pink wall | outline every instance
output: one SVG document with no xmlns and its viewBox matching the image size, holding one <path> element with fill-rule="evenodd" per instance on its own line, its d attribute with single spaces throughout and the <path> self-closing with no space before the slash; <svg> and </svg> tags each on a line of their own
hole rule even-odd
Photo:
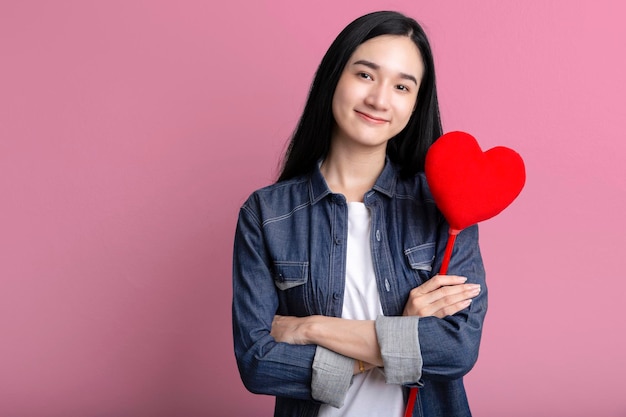
<svg viewBox="0 0 626 417">
<path fill-rule="evenodd" d="M 520 198 L 500 216 L 483 224 L 481 239 L 490 285 L 490 306 L 479 363 L 466 381 L 476 417 L 553 416 L 626 416 L 623 376 L 626 371 L 626 339 L 622 308 L 625 283 L 626 146 L 624 112 L 626 31 L 617 1 L 502 2 L 497 0 L 432 2 L 367 0 L 348 6 L 334 0 L 304 1 L 204 1 L 2 1 L 0 5 L 0 416 L 217 416 L 270 415 L 271 399 L 247 394 L 238 378 L 230 345 L 230 256 L 237 209 L 251 191 L 272 181 L 286 139 L 298 118 L 313 72 L 328 44 L 348 21 L 365 12 L 383 8 L 398 9 L 418 18 L 429 32 L 435 52 L 445 130 L 468 130 L 487 148 L 501 144 L 518 150 L 526 160 L 529 180 Z"/>
</svg>

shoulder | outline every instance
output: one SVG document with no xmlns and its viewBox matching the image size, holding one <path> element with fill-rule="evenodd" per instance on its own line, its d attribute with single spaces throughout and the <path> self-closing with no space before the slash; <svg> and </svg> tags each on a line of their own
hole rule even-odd
<svg viewBox="0 0 626 417">
<path fill-rule="evenodd" d="M 394 193 L 394 197 L 399 199 L 416 201 L 416 203 L 430 205 L 435 205 L 435 202 L 430 191 L 424 172 L 420 172 L 410 177 L 402 177 L 398 175 Z"/>
<path fill-rule="evenodd" d="M 297 209 L 310 205 L 310 177 L 307 175 L 275 183 L 259 189 L 255 191 L 250 195 L 241 208 L 241 212 L 247 212 L 257 218 L 260 223 L 263 223 L 270 219 L 278 218 L 292 212 Z"/>
</svg>

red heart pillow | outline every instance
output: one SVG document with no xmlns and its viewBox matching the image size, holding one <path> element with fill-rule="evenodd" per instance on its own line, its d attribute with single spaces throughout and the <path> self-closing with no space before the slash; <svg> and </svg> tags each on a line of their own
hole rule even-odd
<svg viewBox="0 0 626 417">
<path fill-rule="evenodd" d="M 521 156 L 511 149 L 504 147 L 495 147 L 485 152 L 481 150 L 475 138 L 464 132 L 457 131 L 444 134 L 432 145 L 426 155 L 425 168 L 426 178 L 436 203 L 453 230 L 458 231 L 481 221 L 491 218 L 506 208 L 520 193 L 525 183 L 525 168 Z"/>
</svg>

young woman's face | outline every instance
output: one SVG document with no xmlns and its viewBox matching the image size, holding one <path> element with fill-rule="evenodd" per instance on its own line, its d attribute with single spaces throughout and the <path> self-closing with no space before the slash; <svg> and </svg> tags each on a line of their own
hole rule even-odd
<svg viewBox="0 0 626 417">
<path fill-rule="evenodd" d="M 360 45 L 350 58 L 341 75 L 333 97 L 332 106 L 333 115 L 336 123 L 333 133 L 333 141 L 346 141 L 363 146 L 385 148 L 388 140 L 400 132 L 407 124 L 415 107 L 420 82 L 424 68 L 418 48 L 408 36 L 383 35 L 369 40 Z"/>
</svg>

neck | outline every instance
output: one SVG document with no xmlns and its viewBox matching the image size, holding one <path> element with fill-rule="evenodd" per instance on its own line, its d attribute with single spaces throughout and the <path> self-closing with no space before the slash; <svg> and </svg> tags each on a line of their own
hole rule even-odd
<svg viewBox="0 0 626 417">
<path fill-rule="evenodd" d="M 349 202 L 356 201 L 362 202 L 365 193 L 372 188 L 384 167 L 385 161 L 385 150 L 375 149 L 357 151 L 353 149 L 349 150 L 339 148 L 335 146 L 330 151 L 323 163 L 321 167 L 321 171 L 329 187 L 333 193 L 339 193 L 344 195 Z"/>
</svg>

